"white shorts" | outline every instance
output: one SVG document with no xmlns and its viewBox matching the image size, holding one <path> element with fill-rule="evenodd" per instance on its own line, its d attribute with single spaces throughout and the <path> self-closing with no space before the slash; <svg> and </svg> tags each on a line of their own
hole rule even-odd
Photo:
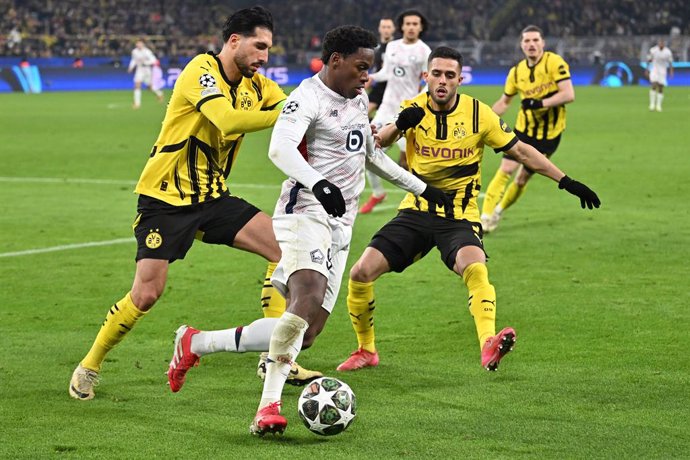
<svg viewBox="0 0 690 460">
<path fill-rule="evenodd" d="M 151 66 L 143 66 L 141 65 L 136 68 L 134 75 L 134 83 L 143 83 L 151 87 L 152 77 L 152 70 Z"/>
<path fill-rule="evenodd" d="M 651 69 L 653 70 L 650 73 L 650 82 L 653 83 L 659 84 L 663 86 L 667 86 L 667 72 L 662 70 Z"/>
<path fill-rule="evenodd" d="M 352 226 L 344 225 L 333 219 L 325 219 L 321 216 L 308 214 L 289 214 L 273 216 L 273 228 L 282 253 L 281 259 L 272 275 L 271 282 L 281 295 L 286 296 L 288 280 L 292 273 L 304 269 L 314 270 L 324 275 L 328 280 L 327 289 L 322 307 L 331 314 L 337 299 L 349 251 L 352 232 Z"/>
</svg>

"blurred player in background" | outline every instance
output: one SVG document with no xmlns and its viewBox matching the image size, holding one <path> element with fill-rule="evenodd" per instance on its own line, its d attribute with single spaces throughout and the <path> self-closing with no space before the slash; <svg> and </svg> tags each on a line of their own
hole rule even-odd
<svg viewBox="0 0 690 460">
<path fill-rule="evenodd" d="M 392 123 L 402 101 L 413 97 L 419 93 L 421 85 L 422 74 L 426 68 L 426 62 L 431 50 L 421 39 L 429 24 L 425 17 L 418 10 L 406 10 L 397 17 L 397 26 L 403 35 L 401 39 L 390 41 L 383 56 L 383 66 L 379 71 L 370 75 L 370 83 L 387 82 L 382 99 L 372 123 L 378 128 L 387 124 Z M 375 206 L 384 200 L 386 196 L 380 178 L 367 170 L 367 179 L 373 190 L 372 194 L 368 200 L 360 209 L 361 214 L 371 213 Z M 401 162 L 404 166 L 405 148 L 404 141 L 399 143 Z"/>
<path fill-rule="evenodd" d="M 671 50 L 665 46 L 665 41 L 659 38 L 658 44 L 650 49 L 647 57 L 648 63 L 647 75 L 651 84 L 650 93 L 650 101 L 649 110 L 662 112 L 662 103 L 664 96 L 663 91 L 665 86 L 667 86 L 667 71 L 669 79 L 673 77 L 673 58 Z"/>
<path fill-rule="evenodd" d="M 375 50 L 375 57 L 373 71 L 377 71 L 381 69 L 383 65 L 383 56 L 386 50 L 387 44 L 394 38 L 395 28 L 394 22 L 392 18 L 381 18 L 379 24 L 378 30 L 379 36 L 379 44 Z M 372 118 L 375 112 L 381 103 L 386 86 L 386 81 L 373 84 L 369 93 L 369 117 Z"/>
<path fill-rule="evenodd" d="M 153 306 L 163 293 L 170 263 L 184 257 L 196 238 L 207 244 L 223 245 L 258 254 L 273 263 L 280 259 L 280 248 L 275 238 L 270 217 L 248 202 L 231 194 L 226 183 L 245 134 L 274 126 L 286 96 L 277 84 L 256 71 L 268 61 L 268 51 L 272 44 L 273 22 L 270 12 L 261 6 L 237 11 L 226 20 L 223 30 L 224 47 L 218 55 L 211 53 L 196 55 L 184 69 L 176 82 L 160 133 L 154 145 L 135 190 L 139 195 L 134 231 L 137 241 L 136 268 L 132 289 L 111 307 L 90 350 L 73 372 L 69 387 L 69 395 L 78 400 L 92 400 L 106 354 L 121 341 Z M 168 372 L 171 389 L 176 392 L 181 387 L 186 369 L 198 363 L 198 356 L 188 352 L 181 360 L 182 348 L 188 351 L 190 334 L 178 330 L 176 350 Z M 270 333 L 277 319 L 263 318 L 244 328 L 244 335 L 238 333 L 237 340 L 251 341 L 258 329 L 265 328 Z M 260 351 L 268 349 L 268 341 L 246 346 Z"/>
<path fill-rule="evenodd" d="M 131 73 L 134 71 L 134 99 L 133 108 L 138 109 L 141 105 L 141 89 L 143 83 L 157 96 L 159 101 L 163 102 L 163 92 L 158 88 L 154 87 L 153 82 L 153 68 L 158 62 L 157 58 L 151 50 L 146 46 L 142 40 L 139 40 L 131 53 L 131 59 L 128 68 L 128 72 Z"/>
<path fill-rule="evenodd" d="M 544 50 L 545 44 L 542 29 L 530 24 L 521 33 L 521 48 L 526 58 L 510 69 L 506 80 L 503 94 L 492 108 L 499 116 L 505 114 L 514 96 L 519 94 L 522 100 L 515 127 L 515 133 L 520 140 L 534 147 L 549 158 L 555 153 L 566 125 L 566 112 L 565 105 L 574 101 L 575 95 L 568 65 L 562 57 L 552 52 Z M 508 154 L 504 154 L 499 168 L 488 186 L 483 203 L 481 216 L 483 231 L 488 233 L 496 229 L 503 212 L 517 201 L 524 192 L 528 182 L 534 172 L 529 167 L 522 165 Z M 518 170 L 511 185 L 505 190 L 510 178 Z"/>
<path fill-rule="evenodd" d="M 579 197 L 582 207 L 599 207 L 600 202 L 595 193 L 583 184 L 569 178 L 535 148 L 520 141 L 507 124 L 486 105 L 468 95 L 457 93 L 462 80 L 462 56 L 457 50 L 447 47 L 438 47 L 430 54 L 426 78 L 430 90 L 404 102 L 396 122 L 385 127 L 378 134 L 381 146 L 390 145 L 402 136 L 408 142 L 407 158 L 410 171 L 425 182 L 441 190 L 452 200 L 451 206 L 441 207 L 409 194 L 401 202 L 398 215 L 377 232 L 360 258 L 351 269 L 347 301 L 349 315 L 358 339 L 358 349 L 338 367 L 338 371 L 349 371 L 378 365 L 379 359 L 375 344 L 373 313 L 375 309 L 374 282 L 382 275 L 390 271 L 401 272 L 437 247 L 445 265 L 463 279 L 469 293 L 469 310 L 474 319 L 481 352 L 481 366 L 495 372 L 500 361 L 514 346 L 516 332 L 509 326 L 496 333 L 496 293 L 489 281 L 477 200 L 481 179 L 481 163 L 485 146 L 510 154 L 516 160 L 558 183 L 559 187 Z"/>
</svg>

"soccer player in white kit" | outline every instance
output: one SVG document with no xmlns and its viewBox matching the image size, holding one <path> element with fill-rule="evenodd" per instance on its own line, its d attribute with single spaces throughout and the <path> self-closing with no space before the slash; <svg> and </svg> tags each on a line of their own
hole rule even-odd
<svg viewBox="0 0 690 460">
<path fill-rule="evenodd" d="M 379 71 L 370 75 L 370 81 L 375 82 L 387 82 L 382 101 L 372 122 L 378 128 L 392 123 L 399 110 L 402 101 L 415 97 L 420 91 L 420 84 L 423 73 L 426 69 L 426 63 L 431 50 L 420 38 L 428 26 L 427 19 L 417 10 L 406 10 L 397 17 L 397 27 L 403 34 L 402 38 L 388 43 L 383 58 L 383 66 Z M 372 211 L 376 205 L 383 201 L 386 195 L 379 177 L 367 170 L 367 179 L 373 190 L 372 195 L 360 210 L 360 214 L 366 214 Z M 398 147 L 404 160 L 405 148 L 405 142 L 398 142 Z"/>
<path fill-rule="evenodd" d="M 672 65 L 673 59 L 672 53 L 669 48 L 665 46 L 665 40 L 659 39 L 658 44 L 650 49 L 647 58 L 651 68 L 647 70 L 651 86 L 650 93 L 650 100 L 649 111 L 662 111 L 663 92 L 664 86 L 667 86 L 667 68 L 669 77 L 673 78 L 673 69 Z"/>
<path fill-rule="evenodd" d="M 128 68 L 128 73 L 134 72 L 134 101 L 133 108 L 138 109 L 141 105 L 141 89 L 142 83 L 147 85 L 156 95 L 161 103 L 163 100 L 163 94 L 161 90 L 153 85 L 153 66 L 157 63 L 157 59 L 153 52 L 146 46 L 143 41 L 139 40 L 136 45 L 131 54 L 131 59 Z"/>
<path fill-rule="evenodd" d="M 258 412 L 250 427 L 252 434 L 282 433 L 288 422 L 280 413 L 282 391 L 292 363 L 302 349 L 310 346 L 321 331 L 335 304 L 347 258 L 359 197 L 364 188 L 364 164 L 377 174 L 415 195 L 424 197 L 441 206 L 451 206 L 450 198 L 437 189 L 426 184 L 398 165 L 375 146 L 368 118 L 368 98 L 364 89 L 378 40 L 371 32 L 356 26 L 342 26 L 328 32 L 323 41 L 323 69 L 315 76 L 302 82 L 290 95 L 274 128 L 269 150 L 270 159 L 289 177 L 284 182 L 273 216 L 273 227 L 283 255 L 270 281 L 287 299 L 287 309 L 274 327 L 270 341 L 263 392 Z M 395 124 L 404 130 L 419 122 L 424 113 L 422 109 L 415 107 L 399 115 Z"/>
</svg>

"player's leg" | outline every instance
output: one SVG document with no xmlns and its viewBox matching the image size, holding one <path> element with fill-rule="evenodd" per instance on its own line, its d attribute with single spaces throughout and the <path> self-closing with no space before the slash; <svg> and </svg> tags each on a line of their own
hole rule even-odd
<svg viewBox="0 0 690 460">
<path fill-rule="evenodd" d="M 373 211 L 374 207 L 385 200 L 386 196 L 385 190 L 383 187 L 383 183 L 381 178 L 369 170 L 366 170 L 366 179 L 372 189 L 372 193 L 368 199 L 358 212 L 361 214 L 367 214 Z"/>
<path fill-rule="evenodd" d="M 139 80 L 135 80 L 134 84 L 133 101 L 133 108 L 138 110 L 141 106 L 141 88 L 142 82 Z"/>
<path fill-rule="evenodd" d="M 269 263 L 266 276 L 269 280 L 281 256 L 281 250 L 274 233 L 271 219 L 268 215 L 244 200 L 233 196 L 216 200 L 209 221 L 203 223 L 200 228 L 203 232 L 202 241 L 212 244 L 222 244 L 263 256 Z M 285 310 L 285 302 L 283 296 L 275 290 L 272 284 L 264 282 L 261 293 L 262 301 L 267 298 L 270 309 L 269 314 L 264 313 L 266 319 L 280 317 Z M 290 384 L 300 386 L 322 375 L 320 372 L 303 368 L 295 362 L 289 377 Z M 260 377 L 265 373 L 262 366 L 264 360 L 260 358 L 258 373 Z M 234 333 L 228 328 L 225 333 L 231 341 Z"/>
<path fill-rule="evenodd" d="M 490 284 L 486 264 L 486 255 L 482 246 L 478 227 L 471 230 L 462 230 L 458 231 L 452 244 L 460 246 L 454 256 L 445 258 L 448 264 L 453 263 L 452 269 L 461 276 L 468 290 L 469 296 L 468 304 L 470 312 L 474 320 L 480 345 L 482 366 L 488 370 L 495 371 L 504 355 L 510 351 L 514 345 L 516 335 L 514 330 L 508 327 L 496 334 L 496 295 L 494 286 Z M 440 246 L 442 255 L 446 253 L 445 247 Z"/>
<path fill-rule="evenodd" d="M 662 83 L 657 83 L 657 92 L 655 110 L 659 112 L 663 111 L 662 110 L 662 104 L 664 97 L 664 84 Z"/>
<path fill-rule="evenodd" d="M 74 371 L 69 388 L 69 393 L 74 399 L 87 400 L 92 399 L 95 395 L 93 386 L 97 384 L 102 364 L 107 353 L 116 346 L 155 303 L 162 294 L 166 282 L 169 262 L 165 260 L 143 259 L 138 261 L 133 285 L 130 291 L 110 308 L 102 325 L 89 351 Z"/>
<path fill-rule="evenodd" d="M 381 275 L 390 271 L 402 272 L 416 260 L 424 256 L 433 246 L 433 239 L 429 229 L 430 214 L 424 213 L 402 211 L 376 233 L 360 258 L 351 269 L 348 287 L 347 305 L 350 319 L 358 340 L 358 348 L 343 362 L 337 367 L 338 371 L 349 371 L 378 365 L 379 357 L 375 342 L 374 315 L 376 304 L 374 292 L 374 283 Z"/>
<path fill-rule="evenodd" d="M 307 329 L 311 326 L 313 332 L 310 336 L 311 341 L 321 329 L 328 315 L 322 307 L 328 283 L 332 235 L 328 223 L 311 216 L 293 214 L 277 216 L 273 220 L 273 226 L 283 256 L 273 275 L 272 282 L 288 300 L 287 310 L 277 322 L 271 336 L 266 367 L 266 376 L 261 401 L 256 415 L 250 427 L 250 433 L 261 435 L 270 432 L 283 432 L 288 421 L 280 415 L 280 401 L 284 384 L 290 372 L 291 366 L 301 350 Z"/>
<path fill-rule="evenodd" d="M 531 175 L 525 168 L 524 166 L 520 166 L 515 178 L 508 187 L 501 201 L 497 206 L 495 212 L 497 215 L 496 223 L 498 223 L 503 212 L 517 202 L 517 201 L 524 193 Z"/>
<path fill-rule="evenodd" d="M 500 165 L 490 183 L 485 194 L 482 209 L 481 220 L 484 232 L 488 233 L 494 230 L 497 226 L 501 216 L 502 209 L 499 204 L 504 196 L 505 189 L 511 177 L 518 168 L 520 163 L 506 155 L 502 159 Z"/>
<path fill-rule="evenodd" d="M 650 99 L 649 108 L 650 111 L 654 111 L 656 107 L 657 97 L 657 85 L 655 82 L 651 81 L 649 94 Z"/>
</svg>

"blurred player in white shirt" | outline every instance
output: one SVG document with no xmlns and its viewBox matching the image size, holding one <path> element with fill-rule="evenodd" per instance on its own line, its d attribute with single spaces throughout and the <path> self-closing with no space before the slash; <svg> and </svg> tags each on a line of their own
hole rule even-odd
<svg viewBox="0 0 690 460">
<path fill-rule="evenodd" d="M 420 92 L 422 75 L 426 68 L 427 60 L 431 50 L 420 38 L 428 27 L 427 19 L 417 10 L 406 10 L 397 17 L 397 27 L 404 34 L 402 38 L 388 43 L 383 58 L 383 66 L 379 71 L 370 75 L 370 82 L 387 82 L 386 88 L 376 114 L 372 122 L 378 129 L 393 122 L 394 117 L 398 112 L 402 101 L 413 98 Z M 385 199 L 385 192 L 382 186 L 381 179 L 367 170 L 367 178 L 373 190 L 372 195 L 359 211 L 362 215 L 372 211 L 374 207 Z M 400 158 L 404 160 L 405 148 L 404 142 L 397 142 L 401 152 Z"/>
<path fill-rule="evenodd" d="M 128 71 L 130 73 L 134 71 L 134 101 L 133 108 L 138 109 L 141 105 L 141 89 L 142 83 L 147 85 L 156 95 L 161 103 L 163 100 L 163 94 L 161 90 L 153 86 L 153 67 L 158 61 L 155 55 L 150 49 L 146 47 L 143 41 L 139 40 L 132 51 Z"/>
<path fill-rule="evenodd" d="M 649 66 L 647 71 L 651 85 L 650 94 L 650 101 L 649 110 L 661 112 L 662 110 L 663 92 L 664 86 L 667 86 L 667 68 L 668 70 L 668 77 L 673 78 L 673 69 L 672 65 L 673 59 L 672 53 L 669 48 L 665 46 L 665 40 L 659 39 L 658 44 L 650 49 L 647 57 Z"/>
</svg>

